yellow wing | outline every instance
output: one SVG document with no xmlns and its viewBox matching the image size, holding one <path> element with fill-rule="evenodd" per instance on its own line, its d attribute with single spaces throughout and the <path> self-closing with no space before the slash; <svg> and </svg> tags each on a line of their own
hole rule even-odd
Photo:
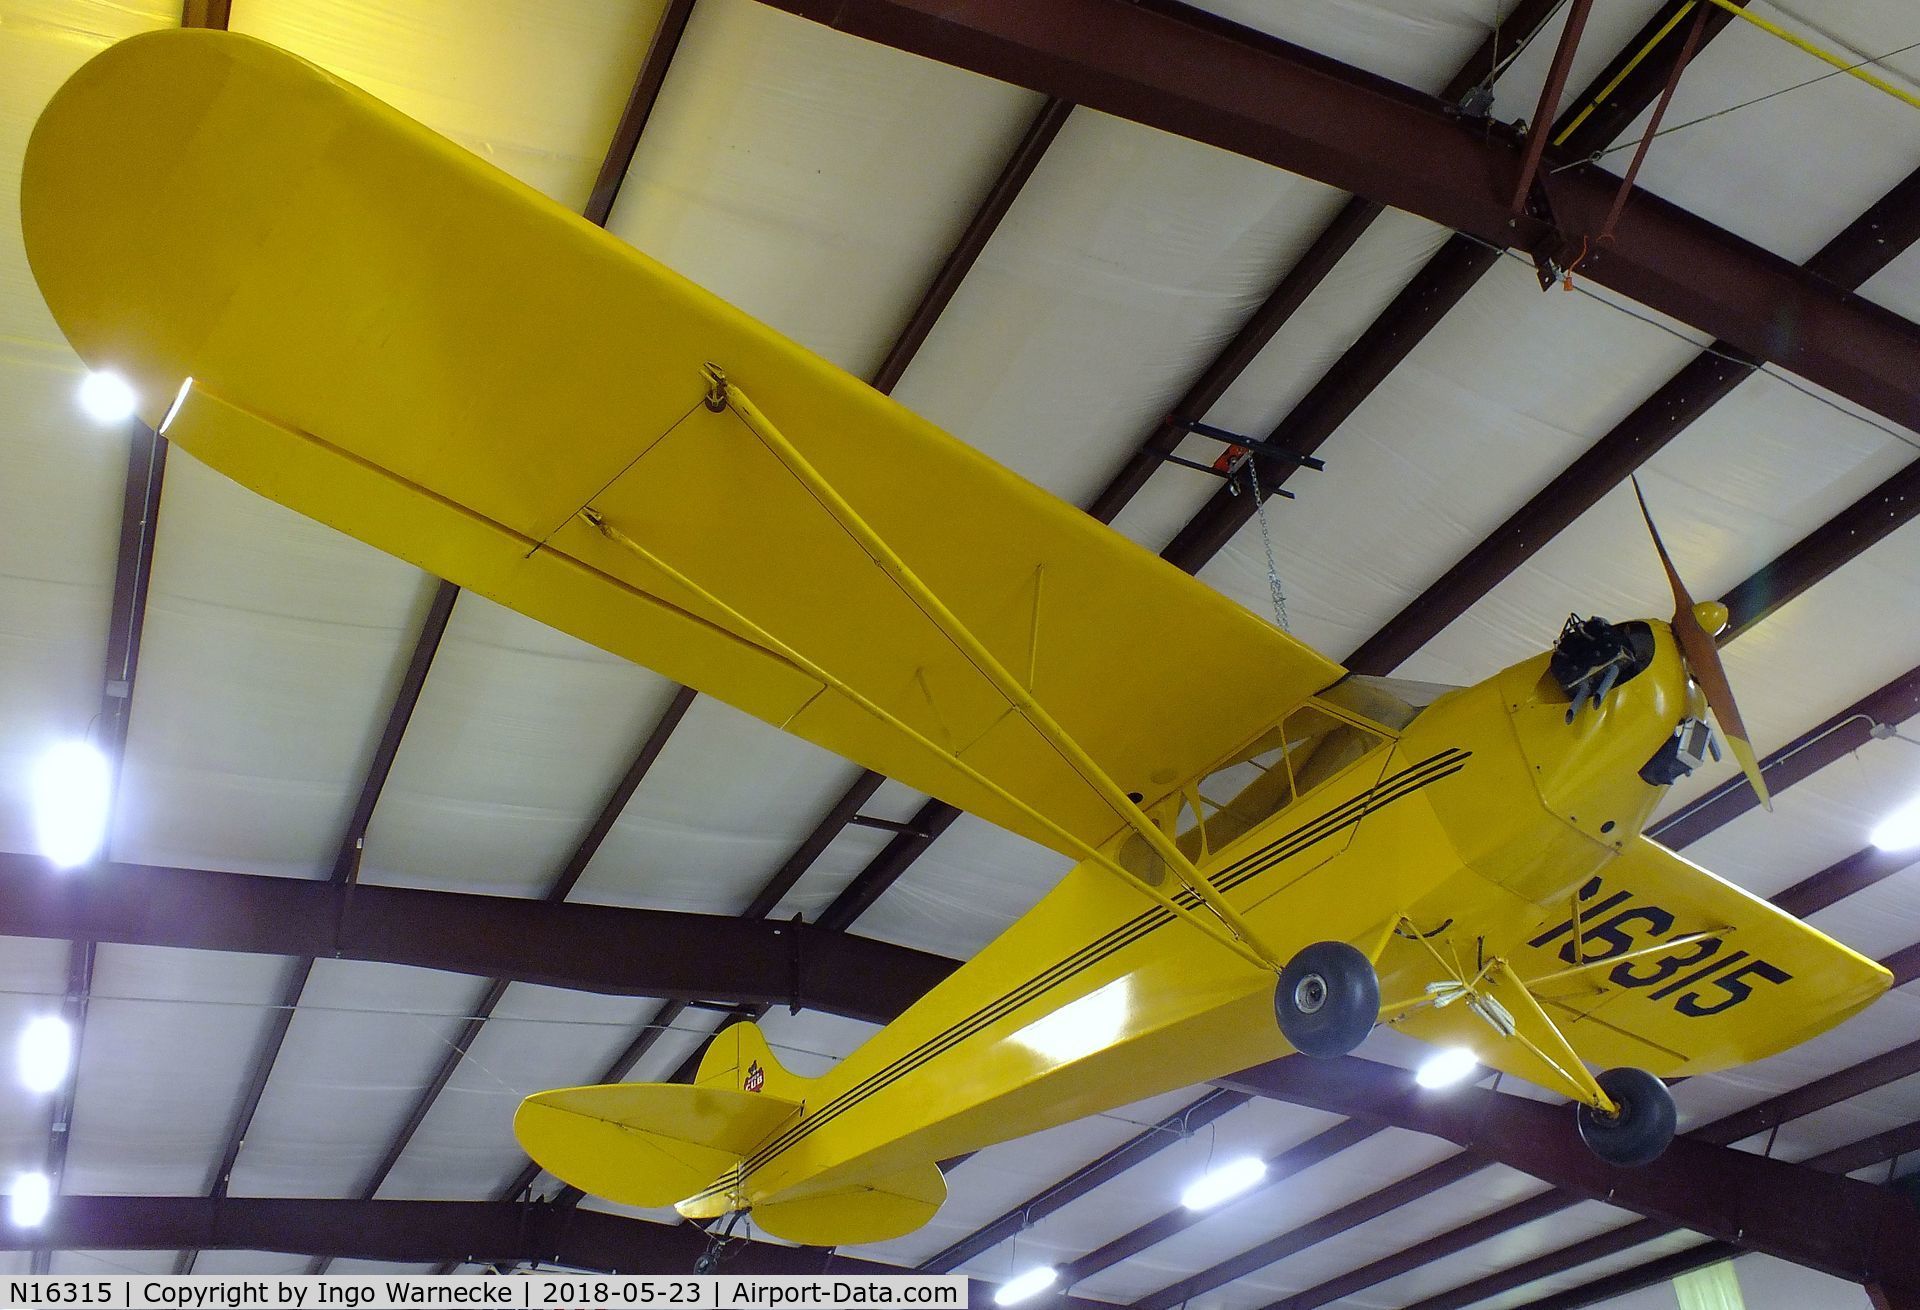
<svg viewBox="0 0 1920 1310">
<path fill-rule="evenodd" d="M 268 45 L 224 33 L 176 30 L 115 45 L 79 71 L 44 112 L 29 146 L 22 188 L 23 223 L 32 269 L 61 327 L 88 364 L 127 375 L 157 422 L 188 376 L 196 380 L 167 427 L 168 438 L 241 483 L 434 573 L 629 658 L 872 768 L 1056 848 L 1071 849 L 1023 811 L 1029 805 L 1089 845 L 1110 838 L 1121 822 L 731 413 L 707 410 L 702 365 L 716 362 L 1120 786 L 1151 806 L 1341 674 L 1334 664 L 765 327 L 367 95 Z"/>
<path fill-rule="evenodd" d="M 1889 971 L 1810 926 L 1643 836 L 1634 838 L 1579 893 L 1578 951 L 1572 903 L 1528 929 L 1528 938 L 1505 952 L 1518 979 L 1526 983 L 1581 1059 L 1600 1067 L 1637 1066 L 1664 1077 L 1704 1073 L 1765 1058 L 1837 1025 L 1869 1004 L 1892 984 Z M 1470 1046 L 1485 1064 L 1542 1082 L 1537 1064 L 1517 1043 L 1500 1041 L 1481 1019 L 1462 1005 L 1411 1015 L 1404 1029 L 1428 1041 Z M 1495 992 L 1510 1011 L 1522 1013 L 1522 1006 Z"/>
</svg>

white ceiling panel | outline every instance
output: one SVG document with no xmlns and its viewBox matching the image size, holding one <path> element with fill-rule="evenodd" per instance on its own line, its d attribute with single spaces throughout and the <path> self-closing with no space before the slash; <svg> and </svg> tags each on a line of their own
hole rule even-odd
<svg viewBox="0 0 1920 1310">
<path fill-rule="evenodd" d="M 1081 1169 L 1152 1124 L 1185 1106 L 1200 1093 L 1188 1088 L 983 1149 L 948 1171 L 949 1201 L 926 1227 L 889 1243 L 850 1248 L 848 1252 L 908 1267 L 920 1263 Z M 1049 1258 L 1051 1218 L 1039 1221 L 1012 1242 L 1002 1244 L 961 1265 L 957 1271 L 992 1281 L 1003 1281 L 1010 1273 Z"/>
<path fill-rule="evenodd" d="M 378 1194 L 387 1199 L 466 1199 L 495 1195 L 526 1163 L 512 1133 L 512 1117 L 524 1097 L 549 1088 L 593 1084 L 658 1004 L 645 998 L 612 997 L 514 983 L 459 1063 Z"/>
<path fill-rule="evenodd" d="M 927 847 L 894 884 L 857 921 L 857 932 L 895 943 L 966 958 L 975 953 L 1056 884 L 1074 862 L 1027 840 L 964 813 L 940 838 Z"/>
<path fill-rule="evenodd" d="M 78 1277 L 171 1274 L 177 1253 L 169 1251 L 107 1250 L 103 1251 L 61 1251 L 53 1254 L 49 1267 L 50 1274 L 57 1276 Z"/>
<path fill-rule="evenodd" d="M 415 0 L 399 6 L 368 0 L 240 0 L 229 27 L 298 53 L 373 94 L 570 208 L 583 206 L 666 0 L 574 0 L 560 7 L 535 0 L 494 0 L 481 7 L 458 0 Z"/>
<path fill-rule="evenodd" d="M 1070 117 L 929 337 L 895 394 L 903 403 L 1003 464 L 1073 504 L 1087 503 L 1279 280 L 1345 200 L 1343 194 L 1224 151 L 1082 108 Z"/>
<path fill-rule="evenodd" d="M 1772 814 L 1756 806 L 1686 848 L 1687 856 L 1757 894 L 1770 897 L 1867 846 L 1870 830 L 1892 810 L 1920 793 L 1920 748 L 1898 740 L 1870 742 L 1776 795 Z M 1878 955 L 1897 925 L 1867 926 L 1874 939 L 1863 938 L 1856 948 Z M 1895 886 L 1910 886 L 1910 880 L 1894 874 Z M 1825 914 L 1846 913 L 1844 901 Z"/>
<path fill-rule="evenodd" d="M 1297 475 L 1290 484 L 1300 498 L 1270 505 L 1273 541 L 1296 635 L 1336 657 L 1356 647 L 1578 456 L 1694 353 L 1692 345 L 1588 297 L 1541 291 L 1530 267 L 1501 259 L 1319 449 L 1327 470 Z M 1271 610 L 1260 524 L 1246 525 L 1200 576 L 1263 615 Z M 1568 358 L 1579 357 L 1583 385 L 1569 386 L 1565 369 Z"/>
<path fill-rule="evenodd" d="M 320 876 L 330 872 L 350 811 L 412 648 L 432 585 L 422 572 L 241 488 L 179 451 L 169 455 L 112 855 L 122 860 L 298 876 Z"/>
<path fill-rule="evenodd" d="M 543 896 L 656 725 L 677 690 L 668 680 L 510 611 L 474 593 L 460 595 L 371 823 L 361 875 L 363 881 L 500 895 Z"/>
<path fill-rule="evenodd" d="M 284 993 L 286 961 L 278 957 L 104 944 L 98 947 L 84 1029 L 64 1191 L 74 1194 L 196 1195 L 209 1187 L 262 1037 Z"/>
<path fill-rule="evenodd" d="M 1085 1254 L 1168 1213 L 1180 1210 L 1180 1194 L 1208 1171 L 1245 1155 L 1269 1159 L 1340 1124 L 1339 1116 L 1257 1098 L 1169 1144 L 1145 1161 L 1051 1215 L 1038 1235 L 1056 1246 L 1063 1261 Z M 1272 1198 L 1294 1182 L 1285 1177 L 1223 1204 L 1222 1209 L 1257 1210 L 1272 1203 Z M 1190 1104 L 1206 1090 L 1196 1087 L 1184 1094 Z"/>
<path fill-rule="evenodd" d="M 1428 221 L 1389 210 L 1375 220 L 1206 414 L 1207 422 L 1237 433 L 1264 437 L 1318 381 L 1446 240 L 1447 232 Z M 1176 466 L 1160 471 L 1114 520 L 1116 530 L 1151 549 L 1160 550 L 1221 484 L 1217 478 Z M 1219 444 L 1192 437 L 1178 451 L 1188 458 L 1210 463 L 1223 449 Z"/>
<path fill-rule="evenodd" d="M 1080 1287 L 1095 1298 L 1131 1301 L 1254 1248 L 1305 1223 L 1457 1153 L 1452 1144 L 1390 1128 L 1262 1193 L 1256 1204 L 1224 1207 L 1171 1239 L 1086 1281 Z M 1194 1299 L 1203 1310 L 1247 1310 L 1273 1299 L 1271 1288 L 1257 1274 Z"/>
<path fill-rule="evenodd" d="M 1534 1177 L 1497 1165 L 1481 1171 L 1272 1265 L 1251 1281 L 1263 1288 L 1282 1293 L 1316 1287 L 1339 1275 L 1366 1265 L 1548 1190 Z M 1351 1299 L 1360 1304 L 1393 1305 L 1368 1288 Z"/>
<path fill-rule="evenodd" d="M 474 998 L 475 979 L 392 965 L 317 960 L 266 1087 L 232 1176 L 231 1193 L 238 1196 L 340 1197 L 357 1195 L 448 1048 Z"/>
<path fill-rule="evenodd" d="M 577 885 L 572 900 L 731 914 L 744 909 L 860 773 L 858 767 L 809 743 L 783 733 L 707 696 L 695 700 Z"/>
<path fill-rule="evenodd" d="M 1368 1289 L 1352 1304 L 1372 1306 L 1406 1306 L 1437 1294 L 1635 1221 L 1638 1216 L 1597 1202 L 1581 1202 L 1548 1217 L 1516 1227 L 1480 1243 Z M 1642 1254 L 1628 1260 L 1634 1264 L 1649 1257 Z"/>
<path fill-rule="evenodd" d="M 847 36 L 747 0 L 705 0 L 696 6 L 622 188 L 608 228 L 631 244 L 856 375 L 871 375 L 1042 102 L 1038 95 Z"/>
<path fill-rule="evenodd" d="M 1802 263 L 1920 164 L 1920 111 L 1850 76 L 1836 75 L 1826 63 L 1747 22 L 1735 20 L 1698 54 L 1680 80 L 1665 119 L 1638 175 L 1638 185 L 1790 260 Z M 1749 11 L 1822 46 L 1850 63 L 1864 62 L 1920 40 L 1904 0 L 1852 0 L 1844 6 L 1786 5 L 1754 0 Z M 1920 88 L 1920 51 L 1909 49 L 1868 69 L 1912 94 Z M 1633 151 L 1627 144 L 1606 158 L 1608 168 L 1624 173 Z M 1645 113 L 1621 135 L 1620 143 L 1636 143 L 1645 132 Z"/>
<path fill-rule="evenodd" d="M 310 1257 L 277 1252 L 252 1251 L 206 1250 L 199 1253 L 193 1267 L 193 1273 L 205 1275 L 295 1275 L 305 1273 Z"/>
</svg>

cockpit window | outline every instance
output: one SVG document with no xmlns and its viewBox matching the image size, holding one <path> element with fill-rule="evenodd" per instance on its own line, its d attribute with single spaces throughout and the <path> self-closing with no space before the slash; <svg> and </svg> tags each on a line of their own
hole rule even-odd
<svg viewBox="0 0 1920 1310">
<path fill-rule="evenodd" d="M 1205 818 L 1182 833 L 1179 842 L 1191 855 L 1200 852 L 1202 831 L 1208 850 L 1217 850 L 1304 797 L 1383 743 L 1386 737 L 1310 704 L 1295 711 L 1246 751 L 1199 782 L 1197 790 Z"/>
</svg>

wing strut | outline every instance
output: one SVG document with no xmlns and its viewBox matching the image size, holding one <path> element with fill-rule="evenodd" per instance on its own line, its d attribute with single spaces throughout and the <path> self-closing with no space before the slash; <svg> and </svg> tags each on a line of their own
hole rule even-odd
<svg viewBox="0 0 1920 1310">
<path fill-rule="evenodd" d="M 1278 972 L 1284 965 L 1163 832 L 856 510 L 721 369 L 709 363 L 705 371 L 707 407 L 716 412 L 729 408 L 870 558 L 1083 781 L 1165 861 L 1193 897 L 1224 925 L 1225 933 L 1167 893 L 1128 872 L 1123 866 L 1005 789 L 953 753 L 940 749 L 920 732 L 790 648 L 679 573 L 588 506 L 580 512 L 592 526 L 721 609 L 771 649 L 927 749 L 938 750 L 977 783 L 1045 827 L 1077 853 L 1199 927 L 1254 965 Z"/>
</svg>

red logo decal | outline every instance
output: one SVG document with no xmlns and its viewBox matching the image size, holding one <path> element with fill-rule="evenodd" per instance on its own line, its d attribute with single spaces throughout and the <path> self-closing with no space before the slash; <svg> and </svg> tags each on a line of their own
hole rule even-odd
<svg viewBox="0 0 1920 1310">
<path fill-rule="evenodd" d="M 752 1061 L 750 1065 L 743 1083 L 744 1090 L 754 1093 L 758 1093 L 763 1089 L 765 1077 L 764 1071 L 757 1061 Z"/>
</svg>

